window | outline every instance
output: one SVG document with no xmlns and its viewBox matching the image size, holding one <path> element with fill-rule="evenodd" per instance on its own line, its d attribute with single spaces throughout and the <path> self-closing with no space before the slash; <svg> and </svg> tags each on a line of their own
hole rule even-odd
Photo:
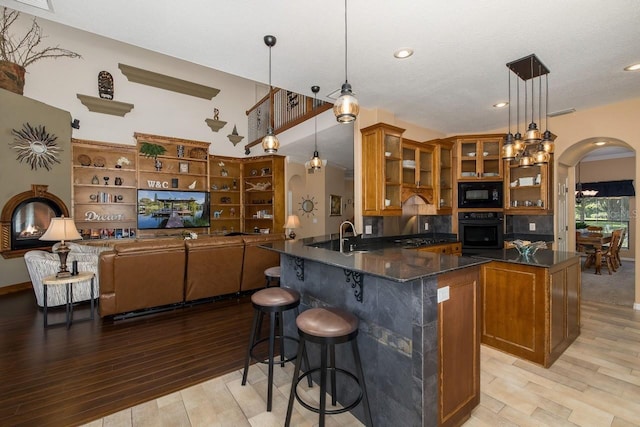
<svg viewBox="0 0 640 427">
<path fill-rule="evenodd" d="M 576 222 L 584 222 L 591 226 L 601 226 L 605 232 L 610 232 L 615 229 L 626 228 L 627 232 L 625 235 L 622 248 L 629 249 L 629 219 L 630 215 L 629 202 L 630 198 L 626 196 L 618 197 L 588 197 L 582 198 L 580 204 L 576 203 L 575 218 Z"/>
</svg>

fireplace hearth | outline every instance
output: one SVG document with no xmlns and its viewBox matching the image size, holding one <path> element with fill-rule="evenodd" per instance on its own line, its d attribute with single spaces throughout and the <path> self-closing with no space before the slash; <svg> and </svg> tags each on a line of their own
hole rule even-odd
<svg viewBox="0 0 640 427">
<path fill-rule="evenodd" d="M 65 204 L 61 199 L 47 191 L 48 185 L 33 184 L 31 190 L 15 195 L 5 204 L 0 215 L 0 252 L 4 258 L 12 258 L 21 256 L 30 249 L 47 249 L 51 246 L 46 242 L 38 240 L 48 227 L 51 219 L 62 215 L 69 216 L 68 210 Z"/>
</svg>

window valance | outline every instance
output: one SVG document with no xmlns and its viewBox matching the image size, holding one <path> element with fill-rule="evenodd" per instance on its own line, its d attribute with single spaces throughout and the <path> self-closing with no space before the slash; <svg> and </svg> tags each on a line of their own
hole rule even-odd
<svg viewBox="0 0 640 427">
<path fill-rule="evenodd" d="M 584 195 L 584 191 L 598 191 L 594 197 L 612 197 L 631 196 L 635 196 L 635 190 L 633 184 L 633 180 L 620 180 L 618 181 L 609 181 L 586 183 L 580 183 Z M 578 185 L 576 185 L 576 191 L 578 191 Z"/>
</svg>

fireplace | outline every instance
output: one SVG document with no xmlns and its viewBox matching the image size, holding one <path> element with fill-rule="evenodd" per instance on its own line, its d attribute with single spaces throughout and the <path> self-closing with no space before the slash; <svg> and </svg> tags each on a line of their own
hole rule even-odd
<svg viewBox="0 0 640 427">
<path fill-rule="evenodd" d="M 56 196 L 47 192 L 48 185 L 32 185 L 32 189 L 14 196 L 6 203 L 0 215 L 0 251 L 5 259 L 22 256 L 28 250 L 38 248 L 50 248 L 49 244 L 38 239 L 46 231 L 52 218 L 62 216 L 69 216 L 68 210 L 64 202 Z"/>
</svg>

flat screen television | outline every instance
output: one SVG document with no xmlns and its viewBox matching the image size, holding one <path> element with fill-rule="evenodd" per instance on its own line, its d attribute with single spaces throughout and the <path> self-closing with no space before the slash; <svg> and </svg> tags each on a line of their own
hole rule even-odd
<svg viewBox="0 0 640 427">
<path fill-rule="evenodd" d="M 139 189 L 137 196 L 137 226 L 139 230 L 150 229 L 164 229 L 209 227 L 210 223 L 209 192 L 188 191 L 158 190 L 153 189 L 147 190 Z"/>
</svg>

